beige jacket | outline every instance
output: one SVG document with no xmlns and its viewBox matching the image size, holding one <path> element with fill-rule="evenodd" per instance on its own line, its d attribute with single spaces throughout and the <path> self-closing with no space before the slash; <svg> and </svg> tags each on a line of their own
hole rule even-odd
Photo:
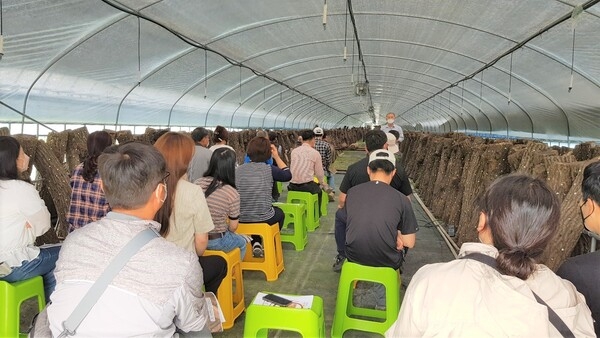
<svg viewBox="0 0 600 338">
<path fill-rule="evenodd" d="M 414 275 L 404 297 L 398 319 L 386 333 L 386 337 L 551 337 L 560 337 L 559 333 L 548 320 L 547 308 L 536 301 L 531 291 L 535 291 L 560 317 L 577 337 L 595 337 L 590 310 L 587 306 L 584 298 L 571 283 L 555 275 L 550 269 L 543 265 L 538 265 L 537 271 L 526 281 L 513 277 L 502 275 L 491 267 L 470 259 L 458 259 L 450 262 L 426 265 Z M 464 243 L 460 251 L 460 257 L 472 252 L 478 252 L 494 257 L 498 254 L 497 248 L 479 243 Z"/>
</svg>

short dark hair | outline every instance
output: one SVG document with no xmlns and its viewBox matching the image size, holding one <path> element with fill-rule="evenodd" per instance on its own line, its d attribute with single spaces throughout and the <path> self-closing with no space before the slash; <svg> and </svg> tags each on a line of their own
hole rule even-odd
<svg viewBox="0 0 600 338">
<path fill-rule="evenodd" d="M 205 196 L 207 197 L 223 185 L 229 185 L 236 189 L 235 180 L 235 169 L 237 157 L 234 151 L 226 147 L 222 147 L 214 150 L 209 163 L 209 166 L 204 176 L 209 176 L 214 178 L 206 189 Z"/>
<path fill-rule="evenodd" d="M 480 209 L 485 215 L 492 234 L 494 246 L 498 249 L 499 253 L 496 260 L 500 271 L 505 274 L 525 280 L 536 270 L 536 261 L 541 255 L 558 228 L 560 213 L 560 205 L 556 196 L 544 182 L 536 178 L 521 174 L 512 174 L 496 179 L 488 188 L 480 201 Z"/>
<path fill-rule="evenodd" d="M 102 178 L 103 189 L 107 200 L 113 209 L 118 208 L 129 210 L 136 209 L 144 206 L 159 183 L 163 180 L 166 175 L 166 164 L 164 158 L 158 150 L 150 145 L 137 142 L 131 142 L 110 150 L 115 152 L 105 152 L 98 157 L 98 169 Z"/>
<path fill-rule="evenodd" d="M 214 143 L 218 143 L 223 141 L 227 142 L 229 138 L 229 134 L 225 127 L 219 125 L 219 126 L 216 127 L 214 132 L 213 135 L 213 141 Z"/>
<path fill-rule="evenodd" d="M 97 172 L 97 159 L 104 150 L 112 144 L 112 138 L 108 132 L 104 131 L 97 131 L 90 134 L 87 139 L 87 148 L 88 154 L 87 158 L 83 161 L 83 171 L 82 176 L 84 180 L 88 182 L 93 183 Z"/>
<path fill-rule="evenodd" d="M 210 134 L 210 133 L 206 128 L 202 127 L 197 127 L 191 132 L 191 136 L 195 143 L 199 142 Z"/>
<path fill-rule="evenodd" d="M 400 135 L 398 131 L 396 130 L 392 130 L 394 129 L 388 131 L 388 133 L 390 133 L 394 135 L 397 141 L 399 139 Z"/>
<path fill-rule="evenodd" d="M 384 146 L 387 142 L 387 137 L 385 133 L 381 130 L 370 130 L 365 134 L 364 139 L 367 150 L 369 153 L 379 149 L 383 149 Z"/>
<path fill-rule="evenodd" d="M 271 146 L 270 141 L 263 137 L 254 137 L 249 143 L 247 149 L 247 154 L 251 161 L 259 163 L 267 161 L 271 156 Z"/>
<path fill-rule="evenodd" d="M 21 147 L 19 141 L 13 137 L 9 136 L 0 136 L 0 180 L 15 180 L 19 179 L 19 172 L 17 166 L 17 159 L 19 155 Z"/>
<path fill-rule="evenodd" d="M 278 136 L 276 132 L 272 131 L 269 131 L 268 134 L 269 141 L 273 143 L 276 142 L 277 142 L 277 136 Z"/>
<path fill-rule="evenodd" d="M 597 203 L 600 204 L 600 160 L 589 164 L 585 167 L 583 175 L 583 179 L 581 188 L 582 192 L 582 196 L 585 201 L 590 198 Z"/>
<path fill-rule="evenodd" d="M 303 142 L 308 141 L 309 141 L 315 137 L 315 134 L 313 130 L 307 129 L 306 130 L 302 130 L 300 133 L 300 135 L 302 138 Z"/>
<path fill-rule="evenodd" d="M 395 168 L 395 166 L 387 160 L 377 160 L 371 161 L 368 165 L 372 172 L 376 172 L 376 171 L 380 170 L 384 171 L 388 175 L 392 173 Z"/>
</svg>

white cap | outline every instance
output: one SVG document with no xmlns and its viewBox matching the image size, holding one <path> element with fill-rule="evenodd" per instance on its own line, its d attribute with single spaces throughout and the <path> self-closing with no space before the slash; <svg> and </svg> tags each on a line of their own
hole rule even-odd
<svg viewBox="0 0 600 338">
<path fill-rule="evenodd" d="M 383 149 L 379 149 L 372 152 L 369 156 L 369 163 L 370 163 L 376 160 L 387 160 L 391 163 L 393 164 L 393 165 L 395 169 L 395 163 L 396 159 L 394 153 L 388 150 Z"/>
<path fill-rule="evenodd" d="M 318 136 L 322 136 L 323 134 L 323 129 L 319 127 L 317 127 L 313 129 L 314 134 Z"/>
<path fill-rule="evenodd" d="M 395 153 L 399 152 L 399 148 L 396 142 L 396 137 L 392 134 L 388 132 L 387 134 L 386 132 L 388 149 L 390 152 Z"/>
</svg>

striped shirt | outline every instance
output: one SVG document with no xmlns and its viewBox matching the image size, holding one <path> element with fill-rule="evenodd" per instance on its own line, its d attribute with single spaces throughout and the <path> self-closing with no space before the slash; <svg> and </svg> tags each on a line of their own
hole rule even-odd
<svg viewBox="0 0 600 338">
<path fill-rule="evenodd" d="M 234 220 L 239 219 L 240 211 L 240 196 L 236 189 L 229 185 L 223 185 L 210 194 L 206 199 L 212 220 L 216 228 L 210 232 L 213 233 L 221 233 L 228 230 L 227 218 Z M 208 187 L 213 180 L 213 177 L 208 176 L 197 179 L 194 183 L 199 185 L 205 193 Z"/>
<path fill-rule="evenodd" d="M 318 151 L 313 148 L 307 143 L 303 143 L 303 145 L 292 150 L 291 155 L 291 160 L 290 169 L 292 176 L 291 183 L 300 184 L 313 181 L 315 175 L 320 182 L 325 182 L 324 177 L 324 172 L 321 157 Z"/>
<path fill-rule="evenodd" d="M 69 232 L 82 227 L 89 223 L 94 222 L 102 218 L 110 211 L 110 207 L 100 186 L 101 179 L 97 171 L 92 184 L 83 178 L 83 162 L 75 168 L 70 180 L 70 185 L 72 189 L 69 210 L 67 214 L 67 220 L 69 224 Z"/>
<path fill-rule="evenodd" d="M 240 197 L 240 222 L 247 223 L 261 222 L 269 219 L 274 216 L 274 210 L 272 206 L 272 197 L 271 195 L 273 183 L 273 176 L 271 166 L 264 163 L 250 162 L 252 163 L 246 163 L 236 168 L 236 184 Z"/>
</svg>

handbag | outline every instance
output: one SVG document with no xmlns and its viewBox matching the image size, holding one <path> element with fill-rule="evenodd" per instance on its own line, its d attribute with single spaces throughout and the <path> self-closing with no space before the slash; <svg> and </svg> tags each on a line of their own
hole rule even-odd
<svg viewBox="0 0 600 338">
<path fill-rule="evenodd" d="M 575 336 L 573 333 L 564 322 L 551 307 L 549 307 L 532 289 L 531 292 L 538 303 L 547 307 L 549 320 L 552 325 L 556 328 L 563 337 L 574 338 Z M 471 253 L 460 258 L 462 259 L 470 259 L 474 260 L 491 267 L 497 271 L 502 274 L 497 267 L 496 259 L 490 256 L 484 254 L 478 253 Z"/>
</svg>

